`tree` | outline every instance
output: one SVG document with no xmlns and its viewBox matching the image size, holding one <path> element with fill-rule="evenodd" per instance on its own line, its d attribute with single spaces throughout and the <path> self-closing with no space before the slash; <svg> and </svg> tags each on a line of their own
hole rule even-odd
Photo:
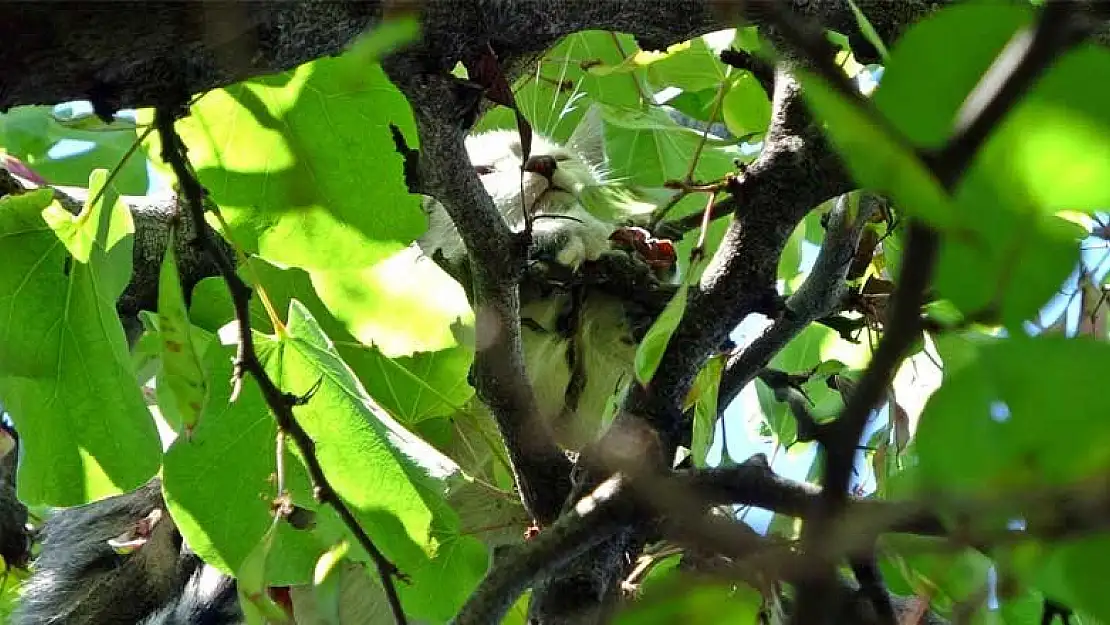
<svg viewBox="0 0 1110 625">
<path fill-rule="evenodd" d="M 530 588 L 531 615 L 542 623 L 589 622 L 634 584 L 644 593 L 620 618 L 744 622 L 888 622 L 1104 620 L 1110 616 L 1099 575 L 1106 561 L 1105 428 L 1097 389 L 1107 366 L 1099 265 L 1079 256 L 1080 241 L 1100 240 L 1109 121 L 1102 105 L 1110 58 L 1093 36 L 1104 12 L 1098 6 L 812 2 L 801 8 L 703 2 L 421 2 L 416 36 L 403 3 L 0 5 L 0 107 L 88 99 L 95 114 L 61 120 L 44 108 L 9 109 L 0 134 L 12 171 L 88 187 L 76 203 L 6 177 L 0 219 L 11 269 L 0 280 L 6 318 L 0 345 L 0 396 L 21 437 L 18 495 L 34 512 L 138 487 L 161 468 L 169 511 L 202 557 L 258 587 L 309 583 L 316 565 L 345 555 L 372 563 L 408 618 L 482 624 L 520 616 L 518 598 Z M 519 290 L 527 249 L 498 217 L 461 149 L 470 125 L 541 130 L 562 140 L 591 103 L 602 110 L 611 167 L 637 185 L 668 189 L 673 198 L 655 232 L 677 238 L 684 282 L 640 348 L 639 379 L 618 402 L 604 435 L 572 463 L 534 421 L 535 399 L 520 364 Z M 706 464 L 715 424 L 742 388 L 758 386 L 766 433 L 779 443 L 820 448 L 819 487 L 779 477 L 761 455 Z M 423 228 L 415 192 L 441 200 L 469 247 L 473 316 L 458 285 L 433 270 L 396 276 L 396 258 Z M 1082 338 L 1028 327 L 1079 264 Z M 943 363 L 943 382 L 918 415 L 906 408 L 894 376 L 929 357 Z M 490 551 L 474 534 L 496 505 L 512 534 L 534 523 L 531 539 Z M 146 193 L 145 158 L 177 186 L 171 199 L 117 202 L 118 192 Z M 678 94 L 667 103 L 700 128 L 723 122 L 733 141 L 713 140 L 677 124 L 652 97 L 668 87 Z M 732 504 L 771 509 L 778 520 L 764 537 L 716 507 Z M 718 354 L 737 324 L 756 312 L 771 320 L 759 338 L 724 356 Z M 48 153 L 58 138 L 84 138 L 96 147 L 78 160 Z M 148 409 L 156 408 L 180 435 L 163 455 Z M 876 497 L 849 492 L 858 466 L 874 470 Z M 881 87 L 865 98 L 849 76 L 869 76 L 881 64 Z M 156 376 L 158 395 L 145 403 L 135 379 Z M 271 520 L 308 511 L 312 531 Z M 693 449 L 691 468 L 671 469 L 679 445 Z M 802 272 L 802 249 L 820 245 L 816 262 Z M 459 466 L 491 469 L 464 485 Z M 123 107 L 139 108 L 135 123 L 111 117 Z"/>
</svg>

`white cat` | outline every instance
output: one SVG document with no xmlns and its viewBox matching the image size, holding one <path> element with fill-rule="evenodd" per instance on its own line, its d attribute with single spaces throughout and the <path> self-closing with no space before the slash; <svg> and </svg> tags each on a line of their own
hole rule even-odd
<svg viewBox="0 0 1110 625">
<path fill-rule="evenodd" d="M 574 273 L 611 250 L 610 235 L 621 225 L 627 225 L 646 218 L 655 205 L 639 201 L 606 176 L 603 143 L 599 113 L 595 108 L 586 115 L 565 146 L 538 135 L 533 137 L 531 153 L 522 170 L 521 145 L 517 131 L 493 131 L 469 137 L 466 143 L 470 160 L 503 217 L 515 232 L 525 228 L 524 210 L 534 215 L 531 257 Z M 600 288 L 571 288 L 522 293 L 522 332 L 527 371 L 535 389 L 541 412 L 553 429 L 558 443 L 567 449 L 578 450 L 597 437 L 607 401 L 630 376 L 636 346 L 628 324 L 624 302 Z M 425 254 L 433 257 L 439 252 L 450 267 L 466 261 L 466 251 L 447 213 L 439 203 L 429 198 L 424 201 L 430 229 L 418 243 Z"/>
</svg>

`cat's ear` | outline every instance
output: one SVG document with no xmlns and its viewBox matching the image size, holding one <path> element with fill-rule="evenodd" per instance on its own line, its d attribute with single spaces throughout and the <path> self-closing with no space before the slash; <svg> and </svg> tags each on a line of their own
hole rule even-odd
<svg viewBox="0 0 1110 625">
<path fill-rule="evenodd" d="M 604 123 L 602 118 L 600 105 L 594 103 L 588 109 L 568 140 L 568 147 L 581 158 L 591 165 L 602 165 L 605 161 L 604 132 Z"/>
</svg>

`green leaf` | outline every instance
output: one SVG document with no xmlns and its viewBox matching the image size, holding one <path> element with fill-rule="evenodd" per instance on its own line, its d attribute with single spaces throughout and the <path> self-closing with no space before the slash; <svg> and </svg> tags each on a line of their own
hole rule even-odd
<svg viewBox="0 0 1110 625">
<path fill-rule="evenodd" d="M 1110 373 L 1110 345 L 1080 338 L 1071 339 L 1049 336 L 1033 338 L 1015 336 L 1007 339 L 957 345 L 963 355 L 956 370 L 948 370 L 943 384 L 930 398 L 921 417 L 916 439 L 922 479 L 929 485 L 941 485 L 950 491 L 991 493 L 1024 492 L 1039 486 L 1062 484 L 1100 474 L 1110 465 L 1110 450 L 1101 445 L 1088 445 L 1081 441 L 1099 441 L 1110 437 L 1110 425 L 1105 418 L 1105 403 L 1097 394 L 1077 390 L 1099 388 Z M 953 351 L 950 341 L 945 350 Z"/>
<path fill-rule="evenodd" d="M 820 118 L 826 122 L 826 132 L 858 184 L 889 196 L 900 206 L 940 227 L 953 225 L 958 219 L 957 212 L 948 195 L 917 156 L 913 145 L 906 143 L 891 127 L 875 121 L 882 118 L 880 112 L 868 103 L 848 99 L 826 82 L 824 78 L 801 69 L 798 74 L 808 101 Z"/>
<path fill-rule="evenodd" d="M 179 279 L 173 241 L 174 233 L 172 228 L 160 272 L 158 288 L 158 327 L 161 340 L 161 356 L 162 366 L 157 386 L 159 390 L 166 389 L 172 397 L 178 424 L 183 428 L 186 436 L 190 436 L 207 402 L 209 386 L 205 371 L 200 362 L 201 351 L 193 339 L 183 291 Z"/>
<path fill-rule="evenodd" d="M 324 553 L 317 562 L 314 572 L 312 590 L 314 614 L 318 616 L 324 623 L 331 625 L 339 625 L 342 605 L 341 600 L 341 589 L 344 575 L 348 572 L 343 565 L 345 556 L 349 548 L 349 543 L 341 542 Z"/>
<path fill-rule="evenodd" d="M 1048 596 L 1064 603 L 1074 609 L 1084 611 L 1103 621 L 1110 620 L 1110 599 L 1107 595 L 1103 582 L 1106 561 L 1110 554 L 1110 537 L 1100 535 L 1066 541 L 1054 546 L 1034 545 L 1035 549 L 1029 549 L 1021 568 L 1024 577 Z"/>
<path fill-rule="evenodd" d="M 230 403 L 232 367 L 237 348 L 226 339 L 212 342 L 204 354 L 203 363 L 213 381 L 209 400 L 191 438 L 178 437 L 166 452 L 163 470 L 163 491 L 172 516 L 190 547 L 207 562 L 230 574 L 236 574 L 270 528 L 272 519 L 270 502 L 277 496 L 273 479 L 276 469 L 275 446 L 276 424 L 252 375 L 244 376 L 240 393 L 235 402 Z M 290 524 L 283 522 L 277 525 L 279 535 L 267 560 L 267 580 L 272 586 L 309 582 L 316 561 L 326 547 L 309 532 L 295 530 Z M 285 485 L 292 493 L 311 493 L 309 481 L 301 463 L 286 461 L 285 466 Z M 320 508 L 310 495 L 296 499 L 296 504 L 314 512 Z M 256 334 L 255 341 L 265 341 L 265 337 Z"/>
<path fill-rule="evenodd" d="M 786 295 L 795 290 L 797 285 L 792 284 L 793 279 L 800 278 L 804 237 L 807 227 L 806 221 L 802 221 L 795 228 L 788 239 L 780 255 L 777 270 L 777 276 L 786 283 L 788 291 Z"/>
<path fill-rule="evenodd" d="M 119 166 L 123 157 L 138 140 L 138 129 L 134 123 L 124 119 L 116 119 L 110 124 L 106 125 L 91 113 L 67 119 L 55 114 L 53 106 L 21 106 L 12 108 L 0 116 L 0 147 L 21 160 L 52 184 L 85 187 L 93 170 L 99 168 L 115 169 Z M 140 154 L 133 154 L 113 179 L 113 185 L 122 193 L 140 195 L 148 193 L 149 183 L 145 158 Z M 62 156 L 50 154 L 51 148 L 62 141 L 81 142 L 70 146 L 82 148 Z"/>
<path fill-rule="evenodd" d="M 695 119 L 705 122 L 709 122 L 713 112 L 718 89 L 713 88 L 695 92 L 686 91 L 667 101 L 666 104 Z"/>
<path fill-rule="evenodd" d="M 5 563 L 8 573 L 0 582 L 0 621 L 10 622 L 13 611 L 18 607 L 22 594 L 23 584 L 30 578 L 30 573 L 27 569 L 11 566 Z"/>
<path fill-rule="evenodd" d="M 938 609 L 949 610 L 954 602 L 972 600 L 986 585 L 992 562 L 986 555 L 972 549 L 965 549 L 954 552 L 950 549 L 945 549 L 940 538 L 893 534 L 883 537 L 883 551 L 891 558 L 916 594 L 929 594 Z"/>
<path fill-rule="evenodd" d="M 0 235 L 5 241 L 5 269 L 0 275 L 0 312 L 5 320 L 0 333 L 0 397 L 19 430 L 23 447 L 18 480 L 20 499 L 29 504 L 74 505 L 129 490 L 147 481 L 158 469 L 161 447 L 155 425 L 138 387 L 115 304 L 131 276 L 133 226 L 129 212 L 108 189 L 97 202 L 88 205 L 75 217 L 51 200 L 52 191 L 42 190 L 0 199 Z M 91 200 L 103 186 L 108 173 L 99 169 L 89 180 Z"/>
<path fill-rule="evenodd" d="M 568 36 L 568 47 L 567 56 L 581 67 L 588 68 L 582 79 L 582 88 L 596 102 L 608 105 L 638 109 L 644 104 L 642 100 L 642 76 L 637 72 L 617 72 L 607 74 L 598 70 L 606 66 L 614 66 L 624 64 L 638 49 L 633 36 L 606 31 L 585 31 Z"/>
<path fill-rule="evenodd" d="M 997 196 L 1016 203 L 1021 200 L 1047 214 L 1065 210 L 1090 212 L 1104 209 L 1110 202 L 1110 192 L 1104 182 L 1110 174 L 1110 112 L 1097 103 L 1110 95 L 1110 52 L 1092 43 L 1060 59 L 1021 101 L 995 132 L 981 153 L 972 174 L 989 177 Z"/>
<path fill-rule="evenodd" d="M 230 224 L 231 238 L 247 252 L 255 252 L 270 261 L 314 271 L 346 271 L 353 267 L 367 267 L 401 250 L 422 233 L 426 225 L 416 196 L 410 195 L 403 181 L 401 156 L 396 153 L 388 125 L 396 124 L 411 142 L 417 138 L 408 103 L 377 65 L 367 65 L 350 52 L 339 57 L 318 59 L 285 73 L 256 78 L 207 93 L 178 124 L 200 178 Z M 369 300 L 372 295 L 349 283 L 350 292 L 330 303 L 336 310 Z"/>
<path fill-rule="evenodd" d="M 586 31 L 566 36 L 540 60 L 535 71 L 522 76 L 513 86 L 518 107 L 539 134 L 561 143 L 566 142 L 588 108 L 595 102 L 603 102 L 622 107 L 639 108 L 641 97 L 636 81 L 643 73 L 631 56 L 626 59 L 614 42 L 620 42 L 621 48 L 631 54 L 637 47 L 632 36 L 604 31 Z M 497 107 L 482 117 L 472 132 L 481 132 L 496 129 L 517 129 L 513 112 L 505 107 Z"/>
<path fill-rule="evenodd" d="M 953 220 L 947 224 L 938 265 L 937 290 L 965 314 L 989 308 L 997 312 L 1005 325 L 1015 331 L 1050 298 L 1077 261 L 1078 240 L 1086 235 L 1068 227 L 1055 214 L 1063 210 L 1088 211 L 1104 207 L 1110 200 L 1102 182 L 1110 173 L 1110 114 L 1093 102 L 1106 96 L 1105 78 L 1110 78 L 1110 54 L 1091 45 L 1061 58 L 1003 120 L 974 159 L 955 195 Z M 939 147 L 950 136 L 956 115 L 971 90 L 1017 30 L 1029 25 L 1032 15 L 1028 7 L 993 4 L 951 6 L 912 28 L 896 45 L 874 102 L 892 124 L 923 149 Z M 1081 165 L 1075 165 L 1074 154 L 1084 154 Z M 952 49 L 951 41 L 970 42 Z"/>
<path fill-rule="evenodd" d="M 473 538 L 457 535 L 457 519 L 446 505 L 444 480 L 457 474 L 457 465 L 405 429 L 372 401 L 303 305 L 293 299 L 289 314 L 289 339 L 263 347 L 266 366 L 282 388 L 307 389 L 318 383 L 318 388 L 306 405 L 297 410 L 297 420 L 314 440 L 316 456 L 337 493 L 353 509 L 363 527 L 389 559 L 413 577 L 413 585 L 401 588 L 402 596 L 415 615 L 451 616 L 485 573 L 485 548 Z"/>
<path fill-rule="evenodd" d="M 293 303 L 288 328 L 292 336 L 282 341 L 257 334 L 254 339 L 268 371 L 283 390 L 302 393 L 322 381 L 306 405 L 295 409 L 297 419 L 313 439 L 326 475 L 378 546 L 414 581 L 400 587 L 407 614 L 423 619 L 447 620 L 483 576 L 488 558 L 485 548 L 473 538 L 459 534 L 453 514 L 443 501 L 444 479 L 454 465 L 403 429 L 370 400 L 301 306 Z M 191 439 L 177 438 L 165 457 L 164 484 L 168 505 L 186 540 L 205 560 L 228 572 L 238 571 L 271 525 L 270 501 L 274 496 L 276 426 L 253 378 L 248 376 L 235 403 L 229 403 L 230 385 L 214 384 L 208 406 Z M 319 558 L 340 541 L 349 542 L 353 557 L 367 559 L 333 511 L 315 503 L 305 470 L 296 452 L 288 451 L 285 466 L 285 483 L 296 505 L 316 512 L 316 527 L 311 531 L 297 530 L 282 521 L 266 563 L 267 585 L 310 584 Z M 234 345 L 212 345 L 204 358 L 214 380 L 230 379 Z M 427 472 L 418 462 L 435 467 Z"/>
<path fill-rule="evenodd" d="M 927 148 L 940 148 L 951 134 L 957 113 L 971 91 L 1017 29 L 1029 23 L 1033 17 L 1029 7 L 1000 3 L 968 3 L 951 6 L 936 12 L 914 25 L 898 40 L 885 64 L 885 69 L 881 83 L 872 96 L 872 100 L 894 127 L 915 145 Z"/>
<path fill-rule="evenodd" d="M 432 262 L 418 259 L 407 245 L 424 231 L 425 221 L 416 196 L 410 195 L 403 182 L 402 165 L 390 135 L 389 124 L 394 122 L 411 141 L 417 139 L 408 104 L 377 65 L 367 64 L 354 52 L 335 58 L 318 60 L 281 75 L 259 78 L 209 93 L 193 107 L 193 115 L 178 124 L 200 176 L 229 222 L 234 242 L 272 262 L 307 269 L 323 303 L 360 341 L 377 346 L 391 356 L 448 348 L 455 343 L 448 329 L 455 318 L 471 316 L 463 291 Z"/>
<path fill-rule="evenodd" d="M 334 343 L 343 360 L 353 369 L 372 397 L 389 412 L 408 424 L 454 413 L 473 396 L 473 390 L 465 381 L 473 357 L 472 314 L 455 323 L 438 316 L 440 311 L 422 318 L 419 308 L 408 313 L 414 323 L 411 333 L 415 334 L 423 327 L 425 345 L 448 345 L 442 349 L 417 353 L 408 357 L 389 358 L 375 346 L 362 343 L 349 332 L 346 325 L 335 318 L 317 295 L 308 274 L 300 269 L 282 269 L 257 258 L 252 258 L 240 273 L 246 278 L 256 277 L 277 309 L 288 309 L 291 299 L 297 299 L 308 309 Z M 197 284 L 192 295 L 192 318 L 199 326 L 214 332 L 234 318 L 229 292 L 222 278 L 208 278 Z M 251 327 L 271 333 L 270 320 L 256 297 L 250 304 Z M 382 272 L 378 278 L 385 284 L 387 278 L 406 275 L 406 282 L 419 284 L 420 272 L 404 273 L 395 267 L 393 271 Z M 425 294 L 448 300 L 451 293 L 460 287 L 451 281 L 445 288 Z M 395 293 L 403 293 L 408 286 L 397 284 Z M 367 270 L 364 275 L 370 276 L 373 270 Z"/>
<path fill-rule="evenodd" d="M 726 359 L 724 355 L 717 355 L 710 358 L 698 374 L 691 391 L 694 405 L 694 417 L 691 452 L 696 466 L 706 467 L 706 456 L 712 441 L 718 415 L 718 394 L 720 381 Z"/>
<path fill-rule="evenodd" d="M 637 347 L 634 362 L 634 369 L 637 381 L 642 385 L 647 385 L 654 375 L 660 363 L 672 336 L 685 312 L 688 298 L 688 284 L 683 283 L 678 289 Z"/>
<path fill-rule="evenodd" d="M 732 586 L 718 583 L 693 585 L 680 583 L 669 584 L 670 588 L 656 590 L 653 596 L 633 603 L 614 620 L 617 625 L 669 625 L 675 623 L 686 622 L 713 625 L 758 623 L 762 600 L 760 593 L 745 585 Z"/>
<path fill-rule="evenodd" d="M 740 50 L 753 54 L 762 51 L 764 46 L 759 36 L 759 30 L 757 26 L 748 26 L 735 29 L 734 39 L 731 47 Z"/>
<path fill-rule="evenodd" d="M 408 356 L 418 352 L 433 352 L 458 346 L 458 340 L 453 325 L 472 327 L 473 314 L 462 287 L 433 261 L 420 253 L 416 247 L 407 247 L 375 263 L 362 267 L 309 272 L 320 299 L 328 309 L 360 343 L 374 346 L 388 357 Z"/>
<path fill-rule="evenodd" d="M 607 152 L 610 158 L 609 165 L 614 176 L 627 180 L 629 184 L 659 187 L 666 180 L 684 179 L 699 144 L 702 140 L 703 133 L 677 125 L 663 109 L 655 108 L 642 112 L 602 107 Z M 742 156 L 737 146 L 725 141 L 711 139 L 706 141 L 694 171 L 695 178 L 702 180 L 716 180 L 735 169 L 734 160 Z"/>
<path fill-rule="evenodd" d="M 722 103 L 721 117 L 731 133 L 738 137 L 766 131 L 770 123 L 771 103 L 768 96 L 759 83 L 749 72 L 743 72 L 732 78 Z"/>
<path fill-rule="evenodd" d="M 847 0 L 859 27 L 866 40 L 878 51 L 884 63 L 888 60 L 889 54 L 886 47 L 881 38 L 870 22 L 856 4 L 851 0 Z"/>
<path fill-rule="evenodd" d="M 376 63 L 387 54 L 417 39 L 420 35 L 420 21 L 413 16 L 407 15 L 402 17 L 385 19 L 374 28 L 354 42 L 351 46 L 350 54 L 353 58 L 365 63 Z"/>
<path fill-rule="evenodd" d="M 664 52 L 641 52 L 636 57 L 639 64 L 646 67 L 646 74 L 653 84 L 659 87 L 677 87 L 688 92 L 715 89 L 728 78 L 731 69 L 720 61 L 716 52 L 708 46 L 703 37 L 698 37 L 690 40 L 672 45 Z"/>
<path fill-rule="evenodd" d="M 988 191 L 981 194 L 982 201 L 967 204 L 976 206 L 975 231 L 942 239 L 937 263 L 935 282 L 938 294 L 964 313 L 974 313 L 988 309 L 993 310 L 1007 327 L 1019 332 L 1023 321 L 1031 318 L 1060 287 L 1079 259 L 1079 238 L 1074 224 L 1058 218 L 1024 210 L 1013 210 Z M 977 181 L 969 180 L 960 196 L 969 198 Z"/>
<path fill-rule="evenodd" d="M 811 324 L 803 330 L 771 359 L 769 367 L 790 373 L 805 373 L 825 363 L 820 371 L 815 373 L 802 388 L 814 404 L 811 410 L 815 415 L 830 414 L 843 403 L 838 394 L 825 383 L 825 379 L 829 374 L 841 372 L 844 366 L 863 369 L 869 357 L 867 344 L 855 345 L 841 339 L 833 329 L 817 324 Z M 778 401 L 773 392 L 761 381 L 755 384 L 762 411 L 768 425 L 779 441 L 785 444 L 793 443 L 797 436 L 796 421 L 785 402 Z M 839 361 L 839 364 L 828 364 L 828 361 Z"/>
<path fill-rule="evenodd" d="M 268 594 L 266 580 L 266 565 L 270 554 L 273 548 L 278 525 L 274 522 L 256 546 L 246 558 L 237 573 L 237 591 L 243 603 L 248 605 L 266 620 L 275 620 L 279 622 L 286 620 L 286 615 L 284 611 Z"/>
</svg>

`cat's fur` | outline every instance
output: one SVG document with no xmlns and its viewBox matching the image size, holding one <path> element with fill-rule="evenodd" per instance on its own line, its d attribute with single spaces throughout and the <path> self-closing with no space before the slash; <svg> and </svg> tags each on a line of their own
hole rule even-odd
<svg viewBox="0 0 1110 625">
<path fill-rule="evenodd" d="M 616 228 L 646 217 L 654 206 L 626 194 L 608 194 L 603 192 L 619 184 L 606 178 L 603 140 L 598 112 L 593 110 L 586 115 L 565 146 L 535 134 L 528 163 L 522 163 L 521 144 L 517 131 L 500 130 L 471 136 L 466 143 L 469 156 L 494 204 L 513 230 L 525 228 L 524 210 L 530 211 L 534 219 L 531 258 L 573 275 L 585 265 L 613 252 L 609 238 Z M 636 346 L 624 301 L 600 289 L 564 285 L 522 291 L 522 330 L 527 372 L 535 389 L 541 414 L 553 428 L 558 444 L 576 451 L 596 438 L 608 400 L 630 376 Z M 463 244 L 443 206 L 429 198 L 424 201 L 430 229 L 418 243 L 427 256 L 441 256 L 454 276 L 467 259 Z M 548 168 L 527 166 L 537 162 Z"/>
<path fill-rule="evenodd" d="M 188 549 L 165 507 L 158 478 L 134 491 L 89 504 L 57 511 L 41 529 L 42 552 L 35 562 L 32 576 L 22 589 L 20 601 L 11 621 L 13 625 L 132 623 L 169 625 L 202 624 L 234 625 L 243 622 L 237 601 L 234 580 L 214 570 Z M 128 543 L 128 549 L 118 548 L 120 541 Z"/>
</svg>

